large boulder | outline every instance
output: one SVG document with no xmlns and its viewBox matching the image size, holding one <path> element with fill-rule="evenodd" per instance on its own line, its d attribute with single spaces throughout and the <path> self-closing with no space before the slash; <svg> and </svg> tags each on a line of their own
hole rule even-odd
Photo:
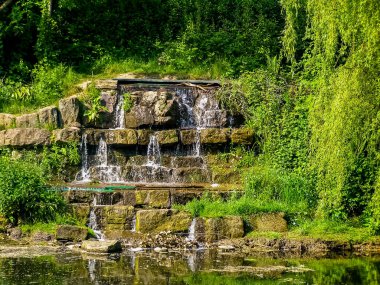
<svg viewBox="0 0 380 285">
<path fill-rule="evenodd" d="M 101 254 L 114 253 L 121 252 L 122 250 L 121 242 L 117 240 L 106 240 L 102 241 L 86 240 L 87 241 L 83 241 L 81 245 L 81 249 L 87 252 L 92 253 Z"/>
<path fill-rule="evenodd" d="M 0 113 L 0 129 L 6 129 L 11 128 L 15 126 L 15 116 L 11 114 Z"/>
<path fill-rule="evenodd" d="M 46 128 L 51 129 L 55 129 L 59 127 L 60 126 L 59 121 L 59 110 L 55 106 L 51 106 L 39 110 L 38 113 L 39 122 L 40 126 Z"/>
<path fill-rule="evenodd" d="M 60 241 L 73 241 L 77 242 L 78 241 L 82 241 L 86 239 L 88 232 L 86 228 L 70 225 L 59 225 L 56 231 L 56 239 Z"/>
<path fill-rule="evenodd" d="M 0 146 L 26 147 L 31 146 L 41 146 L 50 144 L 50 133 L 48 130 L 35 128 L 23 128 L 19 129 L 11 129 L 5 130 L 0 132 Z"/>
<path fill-rule="evenodd" d="M 101 224 L 103 229 L 107 231 L 114 230 L 132 230 L 132 223 L 135 215 L 133 206 L 115 205 L 108 205 L 106 206 L 100 207 L 101 211 Z"/>
<path fill-rule="evenodd" d="M 191 222 L 191 216 L 184 212 L 174 211 L 166 209 L 162 209 L 160 210 L 141 210 L 136 213 L 136 231 L 143 233 L 158 233 L 162 231 L 181 232 L 187 232 L 190 226 Z"/>
<path fill-rule="evenodd" d="M 55 141 L 55 142 L 64 143 L 73 142 L 77 142 L 79 143 L 81 139 L 81 131 L 79 128 L 75 127 L 70 127 L 68 128 L 53 130 L 53 137 Z"/>
<path fill-rule="evenodd" d="M 150 126 L 154 124 L 155 119 L 154 114 L 154 110 L 151 108 L 145 106 L 141 106 L 137 105 L 139 106 L 133 106 L 131 110 L 125 116 L 125 124 L 126 128 L 136 128 L 144 126 Z"/>
<path fill-rule="evenodd" d="M 39 123 L 38 114 L 36 113 L 30 113 L 32 114 L 27 114 L 16 117 L 15 122 L 17 128 L 37 128 L 41 125 Z"/>
<path fill-rule="evenodd" d="M 169 208 L 170 206 L 170 191 L 168 190 L 136 190 L 135 193 L 135 204 L 141 206 L 146 206 L 152 208 Z"/>
<path fill-rule="evenodd" d="M 64 127 L 80 127 L 81 125 L 81 120 L 80 116 L 81 110 L 81 105 L 80 101 L 77 96 L 73 96 L 59 100 L 59 108 L 61 116 L 61 121 Z"/>
<path fill-rule="evenodd" d="M 107 145 L 108 144 L 115 145 L 136 145 L 138 141 L 137 134 L 135 130 L 131 129 L 122 129 L 118 130 L 110 130 L 106 132 L 106 136 L 105 136 Z"/>
<path fill-rule="evenodd" d="M 249 226 L 255 231 L 265 231 L 282 232 L 286 232 L 287 230 L 287 222 L 284 217 L 286 216 L 283 212 L 279 212 L 277 213 L 264 213 L 253 215 L 249 217 L 248 222 Z"/>
<path fill-rule="evenodd" d="M 240 238 L 244 236 L 244 228 L 243 219 L 238 216 L 227 216 L 220 218 L 197 218 L 195 224 L 195 239 L 198 241 L 212 242 L 217 241 L 223 239 Z"/>
</svg>

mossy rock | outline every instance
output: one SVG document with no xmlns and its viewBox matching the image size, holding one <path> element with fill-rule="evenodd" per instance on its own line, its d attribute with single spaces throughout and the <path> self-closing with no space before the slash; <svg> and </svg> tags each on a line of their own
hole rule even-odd
<svg viewBox="0 0 380 285">
<path fill-rule="evenodd" d="M 282 232 L 286 232 L 287 230 L 287 222 L 284 217 L 286 216 L 283 212 L 279 212 L 277 213 L 262 213 L 250 216 L 247 220 L 248 221 L 248 225 L 255 231 L 261 231 Z"/>
</svg>

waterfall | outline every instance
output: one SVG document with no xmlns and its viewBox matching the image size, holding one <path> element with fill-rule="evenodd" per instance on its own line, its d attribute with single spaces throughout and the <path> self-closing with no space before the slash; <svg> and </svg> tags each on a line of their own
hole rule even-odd
<svg viewBox="0 0 380 285">
<path fill-rule="evenodd" d="M 87 138 L 87 134 L 83 134 L 81 140 L 80 148 L 81 150 L 81 156 L 82 164 L 80 172 L 77 174 L 76 181 L 87 182 L 91 181 L 90 180 L 89 169 L 88 157 Z M 78 176 L 79 173 L 79 178 Z"/>
<path fill-rule="evenodd" d="M 178 103 L 179 103 L 180 115 L 180 127 L 183 128 L 191 128 L 195 127 L 195 120 L 194 116 L 193 109 L 195 102 L 194 90 L 191 88 L 177 88 L 176 90 L 176 94 L 179 98 Z"/>
<path fill-rule="evenodd" d="M 193 156 L 199 157 L 201 153 L 201 130 L 202 129 L 198 128 L 196 130 L 195 142 L 194 145 Z"/>
<path fill-rule="evenodd" d="M 89 259 L 88 262 L 88 270 L 90 278 L 90 279 L 92 282 L 95 281 L 96 277 L 96 260 L 94 259 Z"/>
<path fill-rule="evenodd" d="M 161 163 L 161 157 L 160 148 L 159 144 L 155 135 L 151 135 L 150 138 L 149 145 L 148 143 L 147 158 L 147 165 L 150 166 L 154 166 L 159 167 Z"/>
<path fill-rule="evenodd" d="M 124 96 L 121 94 L 119 94 L 117 104 L 115 110 L 115 128 L 118 129 L 124 129 L 125 127 L 125 120 L 124 101 Z"/>
<path fill-rule="evenodd" d="M 193 218 L 193 219 L 189 228 L 189 233 L 187 239 L 189 241 L 195 241 L 195 236 L 196 222 L 196 218 Z"/>
<path fill-rule="evenodd" d="M 132 232 L 136 232 L 136 214 L 135 214 L 132 220 L 132 224 L 131 229 Z"/>
<path fill-rule="evenodd" d="M 108 164 L 108 147 L 106 142 L 103 137 L 101 137 L 98 145 L 96 154 L 98 162 L 98 166 L 107 166 Z"/>
<path fill-rule="evenodd" d="M 105 240 L 105 236 L 104 235 L 99 228 L 97 222 L 97 217 L 95 211 L 95 206 L 97 205 L 96 196 L 95 196 L 93 201 L 92 206 L 90 213 L 88 227 L 90 228 L 94 231 L 95 235 L 98 240 Z"/>
</svg>

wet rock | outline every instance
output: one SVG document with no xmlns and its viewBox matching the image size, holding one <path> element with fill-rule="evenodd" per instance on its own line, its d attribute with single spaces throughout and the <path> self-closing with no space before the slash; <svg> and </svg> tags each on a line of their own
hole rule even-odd
<svg viewBox="0 0 380 285">
<path fill-rule="evenodd" d="M 131 129 L 124 129 L 122 130 L 111 130 L 107 131 L 105 136 L 106 140 L 106 143 L 110 145 L 136 145 L 138 141 L 136 131 Z"/>
<path fill-rule="evenodd" d="M 234 144 L 243 144 L 248 145 L 253 144 L 254 134 L 253 130 L 249 128 L 238 128 L 236 129 L 232 129 L 231 138 L 231 142 Z"/>
<path fill-rule="evenodd" d="M 134 106 L 125 116 L 125 124 L 126 128 L 136 128 L 144 126 L 149 126 L 153 125 L 155 121 L 154 112 L 151 108 L 143 106 Z"/>
<path fill-rule="evenodd" d="M 228 216 L 221 218 L 196 218 L 195 235 L 195 239 L 199 241 L 214 242 L 223 239 L 227 239 L 238 238 L 243 237 L 244 233 L 244 227 L 242 218 L 238 216 Z"/>
<path fill-rule="evenodd" d="M 59 127 L 59 110 L 55 106 L 51 106 L 39 110 L 38 113 L 39 122 L 40 126 L 46 128 L 51 129 L 55 129 Z"/>
<path fill-rule="evenodd" d="M 39 123 L 38 114 L 36 113 L 30 113 L 32 114 L 27 114 L 16 117 L 15 122 L 17 128 L 37 128 L 41 125 Z"/>
<path fill-rule="evenodd" d="M 0 132 L 0 146 L 11 146 L 18 147 L 37 146 L 41 146 L 50 144 L 50 133 L 48 130 L 35 128 L 22 128 L 20 129 L 11 129 L 5 130 Z"/>
<path fill-rule="evenodd" d="M 196 139 L 197 133 L 196 135 L 196 130 L 192 129 L 193 130 L 182 130 L 180 131 L 180 135 L 181 143 L 184 145 L 191 145 L 195 143 L 196 143 Z"/>
<path fill-rule="evenodd" d="M 87 241 L 83 241 L 81 245 L 81 249 L 87 252 L 100 254 L 113 253 L 121 252 L 122 251 L 121 242 L 116 240 L 97 241 L 89 240 L 85 240 Z"/>
<path fill-rule="evenodd" d="M 0 113 L 0 129 L 6 129 L 11 128 L 15 126 L 15 116 L 10 114 Z"/>
<path fill-rule="evenodd" d="M 136 205 L 140 205 L 140 206 L 144 205 L 148 206 L 152 208 L 166 208 L 170 207 L 170 194 L 169 190 L 136 190 L 135 193 L 135 199 Z"/>
<path fill-rule="evenodd" d="M 113 230 L 117 229 L 122 230 L 132 230 L 132 221 L 134 217 L 134 206 L 114 205 L 109 206 L 104 206 L 102 212 L 102 223 L 104 226 L 105 230 Z"/>
<path fill-rule="evenodd" d="M 81 125 L 80 114 L 81 105 L 79 100 L 77 96 L 73 96 L 59 100 L 59 109 L 61 116 L 61 121 L 64 127 L 77 127 Z"/>
<path fill-rule="evenodd" d="M 201 132 L 201 143 L 204 144 L 222 144 L 227 143 L 228 139 L 228 137 L 229 129 L 224 129 L 210 128 L 208 129 L 202 129 Z"/>
<path fill-rule="evenodd" d="M 62 192 L 62 194 L 65 199 L 68 203 L 88 203 L 86 204 L 92 203 L 92 202 L 94 198 L 94 193 L 89 192 L 91 191 L 70 190 L 68 191 L 66 191 Z"/>
<path fill-rule="evenodd" d="M 175 130 L 162 130 L 164 131 L 159 131 L 155 132 L 156 137 L 159 144 L 162 145 L 167 145 L 174 144 L 178 143 L 178 138 L 177 131 Z"/>
<path fill-rule="evenodd" d="M 252 229 L 256 231 L 266 231 L 283 232 L 287 231 L 287 222 L 284 218 L 285 214 L 281 212 L 277 213 L 265 213 L 254 215 L 250 217 L 249 216 L 248 222 Z"/>
<path fill-rule="evenodd" d="M 87 235 L 87 229 L 85 228 L 80 227 L 71 225 L 61 225 L 57 227 L 56 235 L 56 239 L 60 241 L 82 241 L 86 239 Z"/>
<path fill-rule="evenodd" d="M 137 130 L 137 136 L 138 144 L 141 145 L 148 145 L 150 140 L 150 136 L 154 133 L 152 130 Z"/>
<path fill-rule="evenodd" d="M 81 132 L 79 128 L 75 127 L 70 127 L 68 128 L 53 130 L 52 134 L 55 141 L 56 142 L 62 143 L 75 142 L 79 143 L 81 139 Z"/>
</svg>

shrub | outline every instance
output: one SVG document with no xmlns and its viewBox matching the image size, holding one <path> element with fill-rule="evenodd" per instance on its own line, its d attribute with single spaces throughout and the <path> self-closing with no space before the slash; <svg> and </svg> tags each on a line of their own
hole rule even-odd
<svg viewBox="0 0 380 285">
<path fill-rule="evenodd" d="M 63 212 L 65 205 L 61 196 L 54 192 L 48 191 L 45 182 L 44 174 L 41 168 L 31 163 L 23 161 L 13 160 L 7 157 L 2 157 L 0 160 L 0 211 L 3 216 L 13 224 L 17 224 L 20 222 L 47 222 L 54 219 L 56 215 Z"/>
</svg>

